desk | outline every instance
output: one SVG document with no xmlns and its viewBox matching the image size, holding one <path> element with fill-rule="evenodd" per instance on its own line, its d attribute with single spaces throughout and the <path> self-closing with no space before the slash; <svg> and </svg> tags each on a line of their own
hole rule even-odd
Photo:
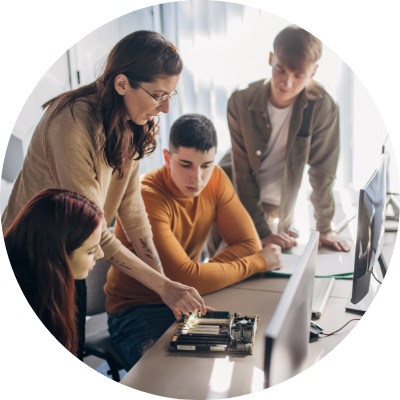
<svg viewBox="0 0 400 400">
<path fill-rule="evenodd" d="M 168 353 L 169 343 L 178 324 L 173 324 L 132 369 L 121 379 L 121 384 L 152 394 L 181 399 L 216 399 L 244 395 L 263 390 L 264 378 L 264 333 L 289 278 L 257 277 L 205 296 L 206 303 L 217 309 L 251 315 L 259 314 L 260 318 L 259 326 L 253 353 L 249 356 L 191 353 Z M 328 333 L 339 328 L 355 316 L 344 311 L 351 291 L 351 280 L 338 280 L 328 302 L 325 312 L 318 322 Z M 310 366 L 322 358 L 340 342 L 354 326 L 353 322 L 338 334 L 321 339 L 309 345 L 309 352 L 306 362 L 306 367 Z"/>
<path fill-rule="evenodd" d="M 121 379 L 121 384 L 151 394 L 180 399 L 219 399 L 244 395 L 263 390 L 264 378 L 264 333 L 288 281 L 287 277 L 256 276 L 217 292 L 204 296 L 206 303 L 216 309 L 251 315 L 259 314 L 260 320 L 253 353 L 247 356 L 194 353 L 168 353 L 169 344 L 177 325 L 173 324 L 157 342 L 151 347 L 137 364 Z M 318 323 L 328 333 L 338 330 L 349 321 L 360 316 L 346 312 L 345 307 L 351 295 L 352 281 L 348 279 L 337 279 L 325 310 Z M 327 337 L 322 337 L 316 342 L 309 344 L 308 355 L 305 361 L 305 369 L 315 364 L 339 344 L 356 325 L 358 321 L 353 321 L 338 333 Z M 385 236 L 384 256 L 389 265 L 396 237 L 395 232 Z M 349 237 L 348 231 L 345 236 Z"/>
</svg>

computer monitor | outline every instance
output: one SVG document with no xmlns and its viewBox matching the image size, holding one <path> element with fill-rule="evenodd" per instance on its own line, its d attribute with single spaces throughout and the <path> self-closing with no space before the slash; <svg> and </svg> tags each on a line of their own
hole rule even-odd
<svg viewBox="0 0 400 400">
<path fill-rule="evenodd" d="M 371 285 L 371 276 L 377 261 L 381 268 L 383 278 L 387 270 L 387 266 L 382 253 L 385 229 L 385 219 L 387 199 L 387 193 L 386 156 L 382 155 L 379 165 L 374 171 L 371 177 L 363 189 L 361 189 L 359 194 L 357 234 L 355 248 L 355 255 L 353 280 L 351 301 L 346 306 L 347 311 L 359 314 L 363 314 L 369 306 L 375 295 L 378 286 Z"/>
<path fill-rule="evenodd" d="M 400 212 L 400 204 L 398 190 L 399 189 L 398 184 L 399 180 L 395 171 L 392 164 L 394 159 L 393 156 L 393 149 L 388 135 L 385 140 L 382 146 L 382 155 L 384 155 L 386 159 L 386 190 L 387 194 L 386 199 L 386 210 L 387 208 L 385 223 L 385 232 L 397 232 Z M 394 174 L 394 178 L 390 175 Z"/>
<path fill-rule="evenodd" d="M 310 330 L 312 299 L 319 240 L 319 232 L 315 231 L 310 234 L 309 240 L 294 272 L 290 277 L 266 331 L 266 336 L 264 366 L 264 372 L 265 376 L 264 387 L 268 388 L 292 377 L 302 371 L 305 367 L 304 362 L 307 356 L 310 336 Z"/>
</svg>

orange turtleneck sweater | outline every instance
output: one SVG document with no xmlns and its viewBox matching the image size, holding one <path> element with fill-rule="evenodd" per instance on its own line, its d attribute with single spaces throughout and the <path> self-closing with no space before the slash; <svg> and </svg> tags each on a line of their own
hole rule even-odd
<svg viewBox="0 0 400 400">
<path fill-rule="evenodd" d="M 194 287 L 203 295 L 223 288 L 243 280 L 253 275 L 267 270 L 267 264 L 263 256 L 258 253 L 262 247 L 252 220 L 238 198 L 229 179 L 219 166 L 215 166 L 211 179 L 198 197 L 184 197 L 174 184 L 167 168 L 163 167 L 147 174 L 142 181 L 142 194 L 152 228 L 154 239 L 165 273 L 170 279 Z M 158 295 L 134 279 L 111 266 L 108 273 L 105 291 L 107 295 L 106 308 L 109 313 L 119 312 L 136 305 L 163 303 Z M 203 247 L 215 221 L 227 246 L 224 250 L 206 263 L 199 262 Z M 124 245 L 133 250 L 125 235 L 121 221 L 117 218 L 114 233 Z"/>
</svg>

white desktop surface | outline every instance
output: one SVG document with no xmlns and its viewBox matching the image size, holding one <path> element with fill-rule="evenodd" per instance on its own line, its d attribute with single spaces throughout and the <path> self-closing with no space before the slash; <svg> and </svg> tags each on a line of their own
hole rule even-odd
<svg viewBox="0 0 400 400">
<path fill-rule="evenodd" d="M 259 275 L 248 278 L 247 280 L 238 283 L 230 287 L 233 289 L 243 289 L 252 290 L 273 292 L 282 293 L 286 286 L 288 281 L 288 277 L 275 276 L 265 275 Z M 351 297 L 352 287 L 352 279 L 348 278 L 343 279 L 335 279 L 335 283 L 330 297 L 337 297 L 349 299 Z"/>
<path fill-rule="evenodd" d="M 345 308 L 348 301 L 348 299 L 339 297 L 333 297 L 332 294 L 321 317 L 315 322 L 324 329 L 324 334 L 329 334 L 341 328 L 346 325 L 342 330 L 331 336 L 325 336 L 321 335 L 318 341 L 309 344 L 308 355 L 305 363 L 305 367 L 310 367 L 324 357 L 338 345 L 356 325 L 361 316 L 346 312 Z M 354 319 L 354 321 L 350 322 L 349 321 Z"/>
<path fill-rule="evenodd" d="M 281 275 L 278 273 L 274 273 L 270 274 L 258 274 L 234 285 L 235 288 L 239 288 L 253 290 L 262 290 L 283 292 L 287 282 L 289 275 Z M 317 265 L 321 265 L 324 266 L 331 271 L 333 271 L 337 261 L 340 260 L 345 260 L 353 269 L 354 257 L 354 250 L 350 253 L 332 253 L 333 257 L 327 257 L 327 254 L 317 254 Z M 351 279 L 347 278 L 348 279 L 337 279 L 337 281 L 347 280 L 350 284 L 340 290 L 346 290 L 346 293 L 342 292 L 341 297 L 350 297 L 351 293 Z M 259 279 L 266 277 L 270 279 Z M 320 272 L 323 267 L 319 267 Z M 348 271 L 351 268 L 347 267 Z M 294 257 L 298 260 L 297 256 Z M 347 292 L 347 286 L 349 287 Z"/>
<path fill-rule="evenodd" d="M 263 389 L 264 379 L 263 369 L 264 361 L 264 339 L 263 335 L 282 293 L 241 289 L 228 288 L 221 291 L 204 296 L 207 304 L 219 310 L 237 312 L 243 315 L 253 316 L 258 314 L 260 318 L 254 349 L 252 355 L 236 355 L 200 353 L 182 353 L 168 352 L 168 347 L 177 324 L 172 325 L 166 333 L 148 350 L 142 358 L 127 374 L 120 383 L 148 393 L 181 399 L 206 399 L 223 398 L 242 395 Z"/>
<path fill-rule="evenodd" d="M 353 248 L 350 252 L 326 252 L 325 248 L 318 251 L 318 258 L 315 275 L 323 277 L 328 276 L 351 274 L 353 271 L 353 266 L 355 255 Z M 299 254 L 300 248 L 296 252 L 290 253 L 282 253 L 283 268 L 272 272 L 273 274 L 284 275 L 291 275 L 294 271 L 300 258 L 302 253 Z M 301 246 L 304 252 L 305 246 Z"/>
<path fill-rule="evenodd" d="M 125 376 L 121 381 L 122 384 L 150 394 L 179 399 L 212 399 L 225 398 L 243 395 L 263 390 L 264 386 L 264 353 L 265 345 L 264 333 L 280 298 L 288 278 L 268 278 L 264 277 L 250 280 L 259 285 L 257 289 L 254 285 L 251 289 L 241 287 L 241 283 L 214 293 L 204 296 L 207 304 L 219 310 L 225 310 L 251 316 L 258 314 L 260 318 L 253 354 L 244 356 L 208 353 L 176 353 L 168 351 L 169 344 L 177 325 L 172 325 L 167 331 L 145 354 L 142 358 Z M 317 322 L 328 333 L 338 329 L 351 319 L 360 317 L 345 312 L 345 307 L 348 297 L 335 297 L 333 292 L 322 317 Z M 312 366 L 336 346 L 354 326 L 354 321 L 346 329 L 335 335 L 323 338 L 309 345 L 309 353 L 304 367 Z M 338 292 L 342 296 L 351 286 L 351 281 L 337 280 Z"/>
</svg>

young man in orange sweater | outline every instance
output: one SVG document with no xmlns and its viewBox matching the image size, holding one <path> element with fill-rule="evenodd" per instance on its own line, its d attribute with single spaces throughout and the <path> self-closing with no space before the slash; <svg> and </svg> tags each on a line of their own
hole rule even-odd
<svg viewBox="0 0 400 400">
<path fill-rule="evenodd" d="M 212 122 L 204 116 L 196 114 L 187 114 L 178 119 L 171 128 L 169 150 L 164 150 L 165 166 L 146 174 L 142 181 L 142 194 L 152 227 L 155 244 L 167 277 L 185 284 L 194 286 L 202 295 L 219 290 L 243 280 L 255 274 L 282 268 L 280 246 L 271 244 L 263 248 L 251 218 L 240 201 L 228 177 L 219 166 L 214 165 L 217 146 L 217 135 Z M 112 267 L 107 277 L 106 290 L 110 333 L 114 344 L 131 365 L 135 364 L 147 348 L 152 345 L 175 320 L 174 316 L 170 309 L 164 305 L 158 295 L 140 283 Z M 209 233 L 215 222 L 228 246 L 206 262 L 201 261 L 202 252 Z M 117 220 L 114 233 L 127 247 L 131 246 L 125 237 L 123 225 Z"/>
</svg>

